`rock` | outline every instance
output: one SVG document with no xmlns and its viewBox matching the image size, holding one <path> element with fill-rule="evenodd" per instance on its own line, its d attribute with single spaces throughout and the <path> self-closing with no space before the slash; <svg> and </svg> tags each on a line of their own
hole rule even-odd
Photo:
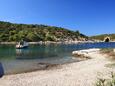
<svg viewBox="0 0 115 86">
<path fill-rule="evenodd" d="M 99 51 L 101 49 L 92 48 L 94 49 L 81 50 L 77 51 L 73 51 L 72 54 L 74 56 L 79 57 L 82 58 L 80 57 L 85 58 L 89 58 L 88 53 L 95 52 Z"/>
<path fill-rule="evenodd" d="M 4 70 L 2 64 L 0 62 L 0 79 L 4 74 Z"/>
<path fill-rule="evenodd" d="M 115 52 L 115 49 L 113 49 L 113 52 Z"/>
</svg>

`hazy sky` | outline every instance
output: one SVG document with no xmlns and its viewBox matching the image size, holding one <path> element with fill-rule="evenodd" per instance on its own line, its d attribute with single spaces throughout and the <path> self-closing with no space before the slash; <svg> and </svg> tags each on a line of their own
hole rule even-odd
<svg viewBox="0 0 115 86">
<path fill-rule="evenodd" d="M 54 26 L 64 27 L 73 30 L 78 30 L 83 33 L 87 35 L 94 35 L 104 33 L 115 33 L 115 0 L 0 0 L 0 20 L 3 21 L 7 21 L 16 23 L 37 24 L 44 24 Z"/>
</svg>

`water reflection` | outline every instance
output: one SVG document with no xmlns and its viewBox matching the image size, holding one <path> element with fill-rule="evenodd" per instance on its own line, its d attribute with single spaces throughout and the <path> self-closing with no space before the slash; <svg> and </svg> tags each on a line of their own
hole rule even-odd
<svg viewBox="0 0 115 86">
<path fill-rule="evenodd" d="M 27 49 L 16 49 L 16 55 L 19 56 L 29 54 L 29 50 Z"/>
<path fill-rule="evenodd" d="M 3 63 L 0 63 L 0 79 L 4 74 L 4 70 L 2 64 Z"/>
<path fill-rule="evenodd" d="M 30 53 L 28 49 L 16 49 L 16 59 L 29 59 L 28 56 L 29 54 L 30 56 Z"/>
<path fill-rule="evenodd" d="M 24 60 L 24 59 L 28 60 L 35 59 L 43 59 L 47 58 L 58 57 L 58 53 L 56 49 L 57 48 L 53 48 L 49 46 L 43 46 L 39 47 L 41 46 L 37 46 L 33 48 L 32 47 L 29 49 L 16 49 L 16 59 L 20 60 Z"/>
</svg>

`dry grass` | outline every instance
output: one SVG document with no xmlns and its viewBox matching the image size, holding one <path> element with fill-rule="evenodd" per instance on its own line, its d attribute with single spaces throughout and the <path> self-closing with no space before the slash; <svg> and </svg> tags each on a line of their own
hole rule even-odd
<svg viewBox="0 0 115 86">
<path fill-rule="evenodd" d="M 111 77 L 109 79 L 99 78 L 96 83 L 95 86 L 115 86 L 115 73 L 111 72 Z"/>
<path fill-rule="evenodd" d="M 112 59 L 115 59 L 115 53 L 112 48 L 105 48 L 107 49 L 102 49 L 100 50 L 102 54 L 106 54 L 107 56 L 108 57 Z"/>
</svg>

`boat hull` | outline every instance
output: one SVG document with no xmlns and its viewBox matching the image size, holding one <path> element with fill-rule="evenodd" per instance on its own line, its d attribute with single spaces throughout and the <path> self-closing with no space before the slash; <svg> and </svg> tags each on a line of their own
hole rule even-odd
<svg viewBox="0 0 115 86">
<path fill-rule="evenodd" d="M 21 49 L 28 48 L 28 46 L 24 46 L 20 47 L 16 47 L 16 49 Z"/>
</svg>

